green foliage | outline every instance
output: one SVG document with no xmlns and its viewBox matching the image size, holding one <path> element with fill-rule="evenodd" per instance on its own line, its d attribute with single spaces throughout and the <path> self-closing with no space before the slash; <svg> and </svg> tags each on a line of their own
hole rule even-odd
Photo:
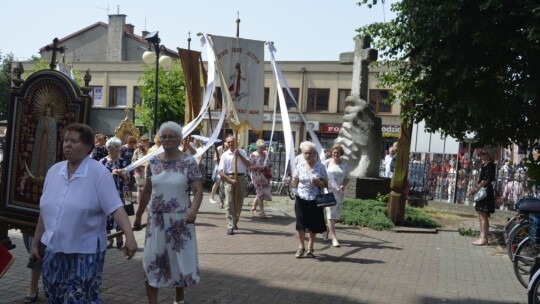
<svg viewBox="0 0 540 304">
<path fill-rule="evenodd" d="M 390 68 L 390 72 L 381 74 L 381 86 L 392 87 L 403 105 L 416 105 L 404 114 L 404 120 L 411 122 L 425 120 L 427 128 L 458 138 L 463 138 L 466 131 L 474 131 L 480 144 L 507 144 L 511 142 L 526 146 L 539 137 L 540 121 L 540 15 L 540 3 L 536 0 L 522 0 L 516 2 L 484 0 L 441 1 L 403 0 L 390 6 L 396 14 L 396 18 L 385 23 L 376 23 L 365 26 L 358 30 L 361 36 L 370 35 L 374 38 L 374 47 L 379 49 L 382 60 L 379 64 Z M 371 6 L 376 0 L 363 0 L 357 4 Z"/>
<path fill-rule="evenodd" d="M 6 120 L 8 115 L 8 107 L 11 89 L 11 66 L 13 59 L 13 54 L 11 53 L 3 56 L 0 50 L 0 120 Z"/>
<path fill-rule="evenodd" d="M 344 203 L 340 223 L 347 225 L 354 226 L 368 227 L 377 230 L 390 229 L 394 227 L 394 223 L 387 217 L 387 204 L 373 200 L 346 199 Z M 429 217 L 422 209 L 412 208 L 407 206 L 406 211 L 405 226 L 423 228 L 431 228 L 440 227 L 440 225 Z"/>
<path fill-rule="evenodd" d="M 440 227 L 440 224 L 434 220 L 425 212 L 421 209 L 408 206 L 406 206 L 405 213 L 405 222 L 404 226 L 408 227 L 427 228 L 433 228 Z"/>
<path fill-rule="evenodd" d="M 174 121 L 183 125 L 184 119 L 184 108 L 186 96 L 185 83 L 180 61 L 174 61 L 170 71 L 165 71 L 160 66 L 158 77 L 158 105 L 157 128 L 165 121 Z M 140 96 L 142 101 L 142 105 L 136 107 L 135 112 L 137 116 L 136 119 L 140 121 L 145 129 L 143 132 L 148 132 L 153 129 L 155 88 L 155 67 L 149 67 L 145 66 L 145 70 L 139 82 L 143 84 L 140 87 Z"/>
<path fill-rule="evenodd" d="M 469 228 L 468 229 L 461 227 L 459 228 L 458 229 L 458 233 L 462 236 L 475 236 L 477 235 L 476 231 L 473 230 Z"/>
<path fill-rule="evenodd" d="M 34 61 L 34 65 L 32 70 L 24 73 L 22 78 L 25 79 L 29 77 L 32 74 L 38 71 L 49 69 L 50 69 L 50 63 L 46 60 L 43 58 L 35 56 L 32 56 L 31 61 Z M 76 84 L 80 87 L 84 84 L 84 81 L 76 65 L 72 63 L 67 63 L 71 65 L 72 65 L 73 75 L 74 80 Z"/>
<path fill-rule="evenodd" d="M 376 197 L 376 201 L 384 203 L 387 203 L 389 199 L 390 193 L 385 194 L 377 193 Z"/>
<path fill-rule="evenodd" d="M 50 68 L 49 65 L 50 63 L 45 60 L 44 58 L 36 57 L 32 57 L 32 60 L 34 63 L 33 69 L 30 71 L 25 71 L 25 72 L 22 77 L 25 79 L 29 77 L 32 74 L 39 71 L 48 69 Z"/>
</svg>

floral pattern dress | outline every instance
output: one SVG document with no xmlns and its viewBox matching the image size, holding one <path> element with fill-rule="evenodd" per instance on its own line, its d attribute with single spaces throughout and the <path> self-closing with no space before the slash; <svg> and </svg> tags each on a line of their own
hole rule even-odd
<svg viewBox="0 0 540 304">
<path fill-rule="evenodd" d="M 104 157 L 99 161 L 111 172 L 115 169 L 120 169 L 124 168 L 129 164 L 126 160 L 120 157 L 119 159 L 114 162 L 111 162 L 108 157 Z M 124 184 L 122 177 L 117 175 L 112 175 L 121 201 L 125 204 L 124 198 L 125 188 L 127 185 Z M 122 231 L 117 224 L 116 224 L 112 215 L 107 215 L 107 230 L 117 229 L 117 231 Z"/>
<path fill-rule="evenodd" d="M 326 211 L 327 219 L 332 219 L 339 220 L 341 216 L 341 213 L 343 205 L 344 193 L 338 189 L 344 182 L 350 178 L 350 176 L 347 164 L 343 161 L 339 164 L 334 163 L 331 159 L 324 160 L 324 165 L 327 171 L 329 183 L 329 191 L 333 192 L 336 199 L 336 205 L 330 207 L 326 207 Z M 329 179 L 334 178 L 335 184 Z"/>
<path fill-rule="evenodd" d="M 151 179 L 152 185 L 152 192 L 148 208 L 148 216 L 143 263 L 145 275 L 145 281 L 151 286 L 158 288 L 172 285 L 176 287 L 191 287 L 200 281 L 198 253 L 195 229 L 194 224 L 186 224 L 185 219 L 191 207 L 190 192 L 189 185 L 196 180 L 201 179 L 202 175 L 194 158 L 190 155 L 182 154 L 178 160 L 166 161 L 156 156 L 150 160 L 147 168 L 146 177 Z"/>
<path fill-rule="evenodd" d="M 265 177 L 262 170 L 252 170 L 251 175 L 252 181 L 255 187 L 258 199 L 261 200 L 266 200 L 268 201 L 272 200 L 271 187 L 269 180 Z M 254 152 L 250 154 L 249 160 L 252 166 L 263 166 L 266 158 L 266 153 L 260 154 L 258 152 Z M 267 161 L 266 167 L 269 167 L 269 163 Z"/>
</svg>

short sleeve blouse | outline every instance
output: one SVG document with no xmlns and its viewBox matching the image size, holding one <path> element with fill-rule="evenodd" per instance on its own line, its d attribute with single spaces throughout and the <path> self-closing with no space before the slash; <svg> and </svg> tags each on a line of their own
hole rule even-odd
<svg viewBox="0 0 540 304">
<path fill-rule="evenodd" d="M 308 169 L 307 164 L 305 160 L 300 160 L 296 167 L 296 173 L 299 180 L 298 189 L 297 189 L 299 197 L 305 200 L 315 200 L 316 195 L 320 193 L 320 188 L 312 183 L 312 178 L 320 179 L 327 178 L 327 174 L 326 170 L 324 166 L 321 162 L 316 162 L 311 170 Z"/>
</svg>

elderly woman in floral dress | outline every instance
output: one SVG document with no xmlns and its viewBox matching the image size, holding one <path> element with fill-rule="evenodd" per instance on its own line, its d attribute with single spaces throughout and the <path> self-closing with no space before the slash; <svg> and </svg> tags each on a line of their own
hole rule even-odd
<svg viewBox="0 0 540 304">
<path fill-rule="evenodd" d="M 251 212 L 258 215 L 265 220 L 266 216 L 264 209 L 264 200 L 272 201 L 271 187 L 270 182 L 264 174 L 264 169 L 269 170 L 270 168 L 266 151 L 265 152 L 266 146 L 263 139 L 259 139 L 256 143 L 256 150 L 250 154 L 249 158 L 251 165 L 248 169 L 251 171 L 252 181 L 256 190 L 256 197 L 251 208 Z M 261 207 L 258 213 L 257 211 L 257 206 Z"/>
<path fill-rule="evenodd" d="M 105 146 L 109 155 L 100 160 L 100 163 L 104 165 L 111 173 L 113 177 L 118 194 L 123 203 L 125 204 L 124 197 L 129 178 L 123 169 L 128 165 L 128 161 L 120 156 L 121 153 L 122 143 L 120 139 L 116 137 L 112 137 L 107 140 Z M 107 232 L 108 234 L 113 228 L 120 232 L 121 230 L 115 222 L 111 214 L 107 219 Z M 116 238 L 116 246 L 119 250 L 124 245 L 123 238 L 121 235 Z M 108 244 L 108 248 L 112 248 L 113 244 L 111 239 Z"/>
<path fill-rule="evenodd" d="M 145 244 L 143 258 L 143 264 L 148 302 L 154 304 L 158 302 L 158 288 L 174 285 L 176 291 L 174 303 L 184 303 L 184 288 L 197 284 L 200 280 L 197 244 L 196 234 L 194 225 L 203 196 L 202 187 L 202 175 L 195 159 L 190 155 L 179 150 L 182 139 L 182 128 L 174 122 L 166 122 L 161 125 L 158 133 L 162 143 L 163 153 L 155 156 L 150 160 L 147 169 L 145 184 L 134 222 L 134 229 L 141 229 L 141 217 L 147 207 L 148 215 Z M 193 192 L 193 200 L 189 195 Z"/>
</svg>

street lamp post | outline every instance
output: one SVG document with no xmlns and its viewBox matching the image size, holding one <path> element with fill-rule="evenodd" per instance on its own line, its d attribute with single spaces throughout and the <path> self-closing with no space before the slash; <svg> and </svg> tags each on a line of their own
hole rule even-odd
<svg viewBox="0 0 540 304">
<path fill-rule="evenodd" d="M 155 88 L 154 107 L 153 130 L 153 135 L 157 134 L 157 126 L 158 104 L 158 98 L 159 76 L 159 68 L 160 64 L 165 68 L 169 68 L 173 62 L 169 56 L 164 55 L 160 57 L 160 53 L 166 51 L 165 46 L 159 44 L 161 41 L 158 35 L 158 31 L 147 34 L 144 38 L 149 44 L 153 46 L 154 51 L 153 52 L 149 50 L 144 52 L 142 58 L 144 63 L 149 64 L 155 63 Z"/>
</svg>

